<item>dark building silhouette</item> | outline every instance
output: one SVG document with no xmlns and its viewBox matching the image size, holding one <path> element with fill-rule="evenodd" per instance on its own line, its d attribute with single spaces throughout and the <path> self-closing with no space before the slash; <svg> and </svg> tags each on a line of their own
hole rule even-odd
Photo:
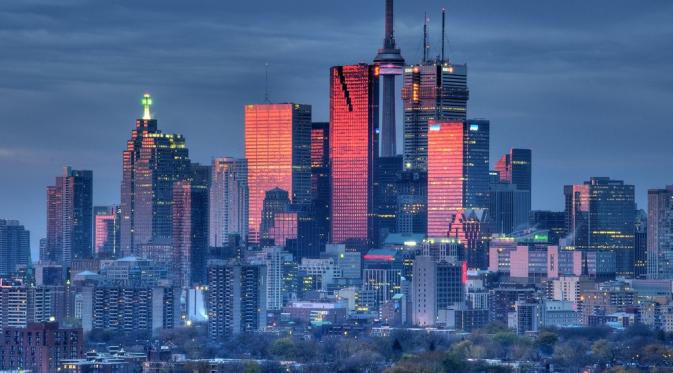
<svg viewBox="0 0 673 373">
<path fill-rule="evenodd" d="M 93 239 L 92 235 L 93 227 L 93 172 L 86 170 L 73 170 L 67 166 L 63 176 L 57 177 L 54 185 L 47 187 L 47 243 L 44 260 L 56 262 L 68 266 L 75 260 L 82 259 L 88 259 L 93 257 Z"/>
<path fill-rule="evenodd" d="M 22 225 L 17 221 L 0 219 L 0 276 L 10 275 L 16 273 L 18 266 L 24 266 L 28 265 L 31 259 L 30 246 L 30 232 Z"/>
<path fill-rule="evenodd" d="M 530 212 L 529 219 L 529 225 L 535 229 L 548 231 L 548 242 L 554 245 L 558 245 L 561 238 L 565 238 L 568 234 L 566 224 L 566 216 L 564 211 L 548 211 L 536 210 Z"/>
</svg>

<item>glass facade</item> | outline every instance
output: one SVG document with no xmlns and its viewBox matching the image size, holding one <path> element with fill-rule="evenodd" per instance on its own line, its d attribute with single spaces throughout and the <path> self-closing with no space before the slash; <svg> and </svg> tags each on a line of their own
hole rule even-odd
<svg viewBox="0 0 673 373">
<path fill-rule="evenodd" d="M 330 71 L 330 158 L 332 167 L 331 240 L 334 243 L 359 242 L 359 245 L 369 246 L 373 238 L 373 172 L 378 152 L 378 77 L 378 69 L 374 66 L 363 64 L 332 67 Z"/>
<path fill-rule="evenodd" d="M 172 233 L 172 199 L 173 185 L 176 181 L 185 180 L 189 173 L 190 163 L 185 139 L 182 135 L 162 133 L 157 127 L 157 120 L 151 118 L 146 107 L 145 119 L 136 119 L 136 127 L 127 143 L 127 148 L 123 153 L 123 170 L 121 192 L 121 247 L 122 255 L 132 255 L 137 253 L 138 246 L 156 241 L 170 241 Z"/>
<path fill-rule="evenodd" d="M 466 119 L 469 94 L 467 87 L 467 66 L 445 62 L 408 66 L 404 69 L 402 95 L 404 111 L 404 157 L 405 169 L 419 170 L 423 171 L 427 170 L 428 144 L 428 123 L 433 120 L 437 122 L 462 121 Z"/>
<path fill-rule="evenodd" d="M 647 274 L 648 278 L 657 279 L 673 279 L 673 184 L 663 189 L 653 189 L 648 191 L 648 209 L 646 238 L 647 242 Z"/>
<path fill-rule="evenodd" d="M 601 177 L 594 177 L 583 184 L 577 185 L 569 185 L 564 187 L 567 224 L 567 231 L 572 233 L 566 243 L 578 250 L 589 250 L 610 251 L 615 253 L 617 273 L 621 275 L 632 276 L 634 269 L 635 219 L 636 215 L 635 196 L 635 186 L 627 185 L 622 181 Z"/>
<path fill-rule="evenodd" d="M 243 238 L 247 238 L 248 214 L 247 206 L 248 196 L 247 171 L 247 161 L 243 159 L 238 159 L 227 157 L 217 157 L 212 160 L 209 212 L 209 242 L 211 247 L 225 247 L 229 242 L 229 235 L 236 234 Z"/>
<path fill-rule="evenodd" d="M 245 157 L 248 161 L 248 184 L 249 190 L 248 215 L 249 243 L 259 243 L 263 202 L 267 191 L 276 188 L 284 189 L 290 194 L 292 203 L 300 206 L 309 204 L 311 200 L 310 186 L 311 178 L 311 106 L 295 104 L 263 104 L 259 105 L 246 105 L 245 110 Z"/>
</svg>

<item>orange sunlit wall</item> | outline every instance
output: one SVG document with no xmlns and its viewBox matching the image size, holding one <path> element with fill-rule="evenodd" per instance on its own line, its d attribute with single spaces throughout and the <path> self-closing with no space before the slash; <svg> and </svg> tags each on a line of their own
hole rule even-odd
<svg viewBox="0 0 673 373">
<path fill-rule="evenodd" d="M 430 122 L 428 133 L 428 203 L 427 207 L 428 221 L 428 237 L 446 237 L 452 217 L 463 207 L 463 173 L 464 126 L 462 122 L 448 122 L 442 123 Z"/>
<path fill-rule="evenodd" d="M 336 243 L 343 243 L 347 241 L 370 242 L 372 238 L 372 204 L 373 167 L 378 151 L 378 136 L 376 132 L 378 125 L 378 71 L 376 67 L 365 64 L 331 67 L 330 92 L 330 158 L 332 170 L 332 199 L 331 242 Z"/>
<path fill-rule="evenodd" d="M 261 212 L 266 191 L 277 187 L 287 191 L 290 195 L 293 203 L 310 199 L 310 161 L 311 107 L 306 105 L 288 104 L 263 104 L 259 105 L 246 105 L 245 110 L 245 157 L 248 163 L 249 207 L 248 217 L 249 225 L 249 242 L 256 244 L 259 240 L 259 233 L 261 222 Z"/>
</svg>

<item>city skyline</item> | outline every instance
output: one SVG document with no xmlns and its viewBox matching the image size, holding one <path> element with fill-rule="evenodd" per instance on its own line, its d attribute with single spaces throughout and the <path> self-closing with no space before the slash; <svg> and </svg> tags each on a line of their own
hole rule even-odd
<svg viewBox="0 0 673 373">
<path fill-rule="evenodd" d="M 122 31 L 101 19 L 101 27 L 115 32 L 109 40 L 84 25 L 76 27 L 73 18 L 58 22 L 58 16 L 82 17 L 88 6 L 75 0 L 55 6 L 32 0 L 23 5 L 3 5 L 8 15 L 20 13 L 29 17 L 20 26 L 8 16 L 7 46 L 21 39 L 28 47 L 45 46 L 32 60 L 28 49 L 15 48 L 15 53 L 0 65 L 24 81 L 9 76 L 0 87 L 10 98 L 0 105 L 6 137 L 0 140 L 0 167 L 6 176 L 0 201 L 4 218 L 20 220 L 30 232 L 34 257 L 39 239 L 46 236 L 44 187 L 50 184 L 64 165 L 95 171 L 94 205 L 119 204 L 120 155 L 133 121 L 141 114 L 136 98 L 147 89 L 157 99 L 156 108 L 164 132 L 184 134 L 192 160 L 209 165 L 211 157 L 243 155 L 243 103 L 264 101 L 264 63 L 269 61 L 271 101 L 278 102 L 301 102 L 314 107 L 314 121 L 327 120 L 329 98 L 329 66 L 372 60 L 372 51 L 381 46 L 383 4 L 369 3 L 358 16 L 338 27 L 331 9 L 305 4 L 306 13 L 316 14 L 316 21 L 329 19 L 327 31 L 308 22 L 298 27 L 283 22 L 300 14 L 282 14 L 273 3 L 253 15 L 270 21 L 268 26 L 229 19 L 233 15 L 250 12 L 249 5 L 233 5 L 225 10 L 210 2 L 198 10 L 169 2 L 155 15 L 147 5 L 138 12 L 123 5 L 111 10 L 112 14 L 127 15 L 124 25 L 133 25 L 144 15 L 165 26 L 176 10 L 188 10 L 192 20 L 186 27 L 205 37 L 181 56 L 179 49 L 191 41 L 178 38 L 175 51 L 166 43 L 180 34 L 157 27 L 143 43 L 142 32 Z M 480 13 L 479 7 L 447 3 L 448 55 L 454 63 L 467 63 L 470 70 L 468 81 L 471 93 L 469 117 L 487 117 L 492 123 L 491 165 L 510 147 L 531 148 L 535 154 L 533 209 L 563 209 L 562 185 L 579 183 L 593 176 L 608 176 L 635 185 L 638 208 L 646 208 L 647 189 L 665 186 L 671 166 L 664 138 L 669 138 L 666 108 L 670 51 L 658 47 L 672 31 L 655 3 L 633 10 L 623 2 L 611 3 L 614 11 L 601 21 L 605 32 L 597 36 L 590 16 L 599 14 L 600 2 L 581 16 L 570 14 L 581 5 L 571 3 L 561 7 L 528 4 L 508 7 L 500 17 Z M 423 12 L 427 10 L 431 15 L 432 56 L 438 54 L 439 21 L 442 2 L 428 1 L 421 9 L 405 2 L 397 3 L 395 37 L 409 64 L 420 62 Z M 71 60 L 95 44 L 84 60 L 118 56 L 124 63 L 105 72 L 89 63 L 85 69 L 65 69 L 62 61 L 73 67 L 86 62 Z M 521 7 L 540 17 L 510 31 L 497 30 Z M 230 34 L 205 31 L 245 29 L 250 40 L 265 41 L 274 38 L 264 53 L 254 49 Z M 627 10 L 651 25 L 624 36 L 616 27 L 627 18 Z M 589 147 L 596 140 L 569 135 L 589 125 L 594 126 L 591 132 L 609 134 L 597 150 Z M 161 57 L 150 63 L 128 55 L 128 48 L 146 49 Z M 300 57 L 311 50 L 322 53 L 313 64 Z M 525 26 L 545 33 L 537 38 L 520 34 Z M 401 117 L 397 106 L 398 153 L 401 153 Z M 577 92 L 571 84 L 588 83 L 587 92 Z M 640 81 L 625 78 L 635 70 L 640 74 Z M 464 27 L 479 19 L 480 28 Z M 560 12 L 559 20 L 550 22 L 553 13 Z M 553 137 L 554 146 L 544 146 Z M 214 53 L 208 47 L 220 45 Z M 348 45 L 356 35 L 359 41 Z M 645 37 L 649 47 L 639 41 Z"/>
</svg>

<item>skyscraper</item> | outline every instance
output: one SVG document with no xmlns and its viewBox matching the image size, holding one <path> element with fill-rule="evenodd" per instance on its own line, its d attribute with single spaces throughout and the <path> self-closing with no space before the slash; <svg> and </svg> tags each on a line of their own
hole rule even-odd
<svg viewBox="0 0 673 373">
<path fill-rule="evenodd" d="M 87 259 L 93 257 L 92 243 L 93 215 L 92 197 L 93 193 L 93 171 L 81 170 L 73 170 L 67 166 L 63 176 L 57 177 L 54 185 L 47 187 L 47 239 L 46 258 L 40 258 L 47 261 L 53 261 L 68 266 L 75 259 Z"/>
<path fill-rule="evenodd" d="M 107 257 L 114 257 L 120 254 L 120 234 L 121 212 L 119 206 L 94 206 L 94 251 L 96 256 Z"/>
<path fill-rule="evenodd" d="M 444 237 L 448 235 L 449 225 L 455 215 L 466 209 L 484 209 L 488 207 L 489 173 L 488 169 L 489 155 L 489 132 L 490 126 L 488 120 L 470 120 L 451 122 L 431 122 L 428 134 L 428 158 L 427 162 L 428 190 L 427 206 L 428 214 L 427 234 L 431 237 Z"/>
<path fill-rule="evenodd" d="M 554 245 L 558 245 L 560 239 L 565 238 L 567 234 L 566 219 L 565 211 L 553 211 L 533 210 L 529 216 L 529 226 L 536 229 L 548 231 L 548 242 Z"/>
<path fill-rule="evenodd" d="M 276 188 L 286 190 L 290 195 L 292 203 L 301 206 L 309 205 L 311 201 L 310 185 L 311 181 L 311 105 L 287 104 L 271 104 L 249 105 L 245 106 L 245 157 L 248 162 L 249 207 L 248 214 L 249 242 L 259 243 L 263 202 L 267 191 Z"/>
<path fill-rule="evenodd" d="M 208 205 L 209 193 L 207 183 L 202 176 L 195 172 L 189 180 L 179 181 L 174 184 L 172 206 L 172 243 L 175 255 L 173 262 L 179 274 L 179 285 L 183 287 L 206 283 L 206 265 L 208 245 L 208 218 L 209 212 Z M 198 170 L 198 165 L 193 168 Z"/>
<path fill-rule="evenodd" d="M 263 201 L 262 213 L 261 214 L 262 218 L 261 222 L 260 231 L 261 242 L 270 238 L 269 234 L 275 223 L 275 215 L 278 213 L 288 212 L 290 207 L 290 201 L 288 192 L 279 188 L 273 188 L 265 193 L 265 197 Z"/>
<path fill-rule="evenodd" d="M 248 228 L 248 213 L 247 206 L 248 196 L 247 173 L 247 161 L 243 159 L 236 159 L 228 157 L 213 158 L 210 193 L 209 234 L 209 242 L 211 247 L 223 247 L 227 245 L 230 234 L 237 234 L 244 239 L 247 237 Z"/>
<path fill-rule="evenodd" d="M 322 248 L 328 242 L 330 227 L 330 205 L 331 201 L 330 182 L 329 138 L 329 122 L 312 122 L 311 141 L 311 192 L 313 201 L 312 206 L 312 213 L 314 220 L 315 233 L 318 245 Z"/>
<path fill-rule="evenodd" d="M 653 189 L 648 191 L 647 243 L 647 277 L 653 279 L 673 279 L 673 184 L 663 189 Z"/>
<path fill-rule="evenodd" d="M 636 207 L 635 202 L 635 187 L 618 180 L 613 180 L 606 177 L 592 177 L 589 181 L 576 185 L 568 185 L 564 187 L 567 225 L 567 230 L 570 235 L 567 244 L 579 250 L 592 251 L 610 251 L 615 253 L 617 262 L 617 274 L 632 276 L 634 271 L 634 240 Z"/>
<path fill-rule="evenodd" d="M 467 116 L 467 103 L 469 96 L 467 85 L 467 66 L 449 63 L 448 61 L 424 61 L 421 65 L 406 66 L 404 71 L 402 95 L 404 110 L 404 163 L 405 169 L 427 171 L 428 143 L 428 121 L 443 122 L 464 121 Z"/>
<path fill-rule="evenodd" d="M 374 168 L 378 153 L 378 100 L 379 96 L 378 83 L 378 67 L 364 64 L 331 67 L 330 73 L 330 158 L 332 166 L 331 190 L 332 194 L 331 205 L 331 242 L 336 243 L 349 242 L 363 249 L 369 246 L 374 238 L 373 209 L 373 188 Z"/>
<path fill-rule="evenodd" d="M 20 225 L 18 221 L 0 219 L 0 276 L 10 275 L 16 272 L 19 265 L 28 265 L 30 260 L 30 232 Z"/>
<path fill-rule="evenodd" d="M 190 170 L 190 163 L 184 136 L 177 134 L 164 134 L 157 127 L 157 120 L 151 117 L 152 97 L 146 93 L 142 100 L 144 111 L 143 117 L 136 120 L 136 127 L 127 143 L 127 148 L 123 153 L 123 170 L 121 190 L 121 247 L 122 255 L 131 255 L 137 252 L 138 246 L 157 241 L 170 241 L 172 234 L 172 198 L 173 186 L 176 181 L 185 180 Z"/>
<path fill-rule="evenodd" d="M 383 46 L 375 57 L 374 62 L 379 68 L 380 75 L 383 79 L 382 115 L 381 138 L 381 157 L 390 157 L 396 155 L 396 125 L 395 118 L 396 114 L 395 105 L 395 76 L 401 75 L 405 62 L 395 41 L 394 34 L 394 11 L 393 0 L 386 0 L 385 15 L 385 34 Z"/>
<path fill-rule="evenodd" d="M 530 149 L 514 149 L 510 149 L 509 153 L 502 156 L 496 164 L 496 169 L 499 173 L 501 182 L 513 184 L 520 190 L 532 191 L 532 153 Z"/>
<path fill-rule="evenodd" d="M 389 157 L 379 157 L 375 166 L 374 189 L 374 210 L 376 219 L 375 223 L 376 227 L 375 237 L 377 245 L 385 240 L 386 235 L 397 231 L 397 221 L 396 216 L 398 208 L 397 204 L 399 192 L 398 193 L 399 178 L 402 171 L 402 156 L 393 156 Z"/>
</svg>

